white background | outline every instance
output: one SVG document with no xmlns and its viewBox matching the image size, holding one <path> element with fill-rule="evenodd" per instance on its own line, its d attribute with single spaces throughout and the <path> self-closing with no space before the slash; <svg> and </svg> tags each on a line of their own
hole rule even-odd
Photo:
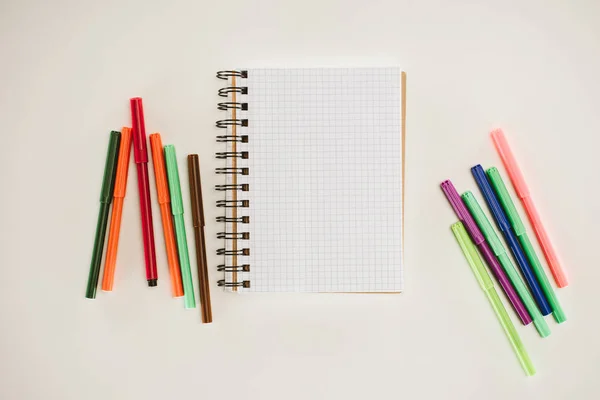
<svg viewBox="0 0 600 400">
<path fill-rule="evenodd" d="M 600 94 L 600 4 L 596 1 L 337 1 L 126 1 L 46 1 L 4 0 L 0 2 L 1 219 L 0 284 L 0 399 L 165 399 L 169 398 L 328 399 L 400 398 L 417 399 L 599 398 L 599 358 L 597 234 L 600 211 L 597 170 Z M 184 190 L 187 194 L 185 154 L 197 152 L 201 159 L 209 237 L 215 238 L 217 209 L 211 206 L 221 195 L 209 189 L 218 179 L 211 171 L 217 165 L 214 121 L 223 115 L 216 110 L 217 70 L 239 66 L 364 66 L 398 64 L 408 72 L 408 118 L 406 196 L 405 293 L 398 295 L 252 294 L 243 297 L 220 292 L 213 286 L 214 324 L 201 325 L 198 311 L 184 310 L 181 299 L 171 300 L 158 209 L 154 208 L 160 287 L 146 288 L 135 173 L 131 168 L 114 291 L 92 301 L 84 299 L 108 132 L 129 123 L 128 98 L 138 95 L 144 98 L 147 132 L 163 132 L 163 142 L 177 145 Z M 536 377 L 526 379 L 448 228 L 455 218 L 437 184 L 450 177 L 460 191 L 471 189 L 480 198 L 468 169 L 474 164 L 501 166 L 487 133 L 497 126 L 506 130 L 572 284 L 557 292 L 569 319 L 562 327 L 549 320 L 553 335 L 542 341 L 532 327 L 517 327 L 539 372 Z M 222 243 L 212 238 L 208 243 L 211 267 L 220 261 L 213 253 Z M 220 276 L 211 268 L 212 282 Z"/>
</svg>

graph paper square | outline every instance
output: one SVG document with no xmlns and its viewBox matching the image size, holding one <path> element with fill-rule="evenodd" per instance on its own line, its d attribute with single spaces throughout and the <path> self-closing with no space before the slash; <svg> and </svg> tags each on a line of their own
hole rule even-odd
<svg viewBox="0 0 600 400">
<path fill-rule="evenodd" d="M 250 248 L 250 256 L 238 256 L 238 264 L 250 264 L 250 272 L 241 273 L 243 280 L 251 281 L 251 287 L 242 291 L 274 292 L 397 292 L 402 290 L 402 171 L 401 70 L 397 68 L 367 68 L 347 69 L 330 68 L 326 69 L 251 69 L 240 84 L 248 87 L 248 94 L 240 97 L 240 101 L 248 102 L 248 110 L 239 112 L 239 117 L 248 119 L 248 127 L 240 127 L 237 134 L 248 135 L 248 143 L 243 146 L 249 153 L 248 160 L 238 160 L 238 167 L 249 167 L 249 175 L 238 177 L 239 183 L 249 183 L 249 192 L 239 192 L 238 199 L 249 199 L 249 207 L 238 209 L 239 214 L 250 216 L 250 224 L 239 225 L 238 231 L 247 231 L 251 236 L 237 247 Z"/>
</svg>

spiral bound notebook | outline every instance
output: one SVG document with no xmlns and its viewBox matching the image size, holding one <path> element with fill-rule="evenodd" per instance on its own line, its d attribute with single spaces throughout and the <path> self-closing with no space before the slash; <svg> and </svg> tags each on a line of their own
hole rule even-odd
<svg viewBox="0 0 600 400">
<path fill-rule="evenodd" d="M 217 107 L 228 114 L 216 124 L 224 130 L 216 139 L 225 146 L 216 156 L 225 162 L 216 172 L 224 175 L 224 182 L 215 188 L 225 195 L 217 204 L 224 214 L 216 219 L 223 224 L 223 231 L 217 235 L 224 240 L 224 247 L 217 251 L 225 260 L 217 269 L 225 274 L 218 284 L 229 290 L 243 292 L 396 292 L 402 291 L 404 152 L 405 126 L 405 90 L 406 74 L 398 68 L 325 68 L 321 69 L 253 69 L 218 72 L 217 77 L 228 82 L 218 93 L 224 99 Z"/>
</svg>

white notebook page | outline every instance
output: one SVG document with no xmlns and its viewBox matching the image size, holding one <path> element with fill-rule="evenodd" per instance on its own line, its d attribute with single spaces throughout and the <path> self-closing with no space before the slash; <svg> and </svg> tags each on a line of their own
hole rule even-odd
<svg viewBox="0 0 600 400">
<path fill-rule="evenodd" d="M 250 271 L 240 274 L 241 279 L 250 281 L 251 287 L 241 291 L 344 292 L 396 292 L 402 290 L 402 143 L 401 120 L 401 70 L 397 68 L 361 68 L 357 69 L 250 69 L 247 78 L 239 80 L 239 85 L 248 86 L 248 93 L 237 100 L 248 102 L 248 111 L 239 112 L 239 117 L 248 119 L 248 127 L 238 128 L 238 134 L 247 134 L 250 141 L 242 146 L 249 151 L 249 160 L 238 160 L 238 167 L 249 167 L 249 176 L 239 176 L 239 183 L 249 183 L 249 192 L 240 192 L 238 198 L 250 200 L 249 208 L 242 208 L 237 213 L 250 216 L 250 224 L 239 225 L 238 231 L 247 231 L 251 236 L 238 247 L 250 248 L 250 256 L 238 256 L 238 264 L 250 264 Z"/>
</svg>

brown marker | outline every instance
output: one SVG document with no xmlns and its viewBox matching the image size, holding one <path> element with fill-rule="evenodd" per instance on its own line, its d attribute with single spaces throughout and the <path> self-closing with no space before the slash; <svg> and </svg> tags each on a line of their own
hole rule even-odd
<svg viewBox="0 0 600 400">
<path fill-rule="evenodd" d="M 198 154 L 190 154 L 188 157 L 188 167 L 192 214 L 194 230 L 196 254 L 200 294 L 200 298 L 202 317 L 202 322 L 207 323 L 212 322 L 212 313 L 210 297 L 210 292 L 208 276 L 205 236 L 204 228 L 205 222 L 203 208 L 199 163 Z"/>
</svg>

